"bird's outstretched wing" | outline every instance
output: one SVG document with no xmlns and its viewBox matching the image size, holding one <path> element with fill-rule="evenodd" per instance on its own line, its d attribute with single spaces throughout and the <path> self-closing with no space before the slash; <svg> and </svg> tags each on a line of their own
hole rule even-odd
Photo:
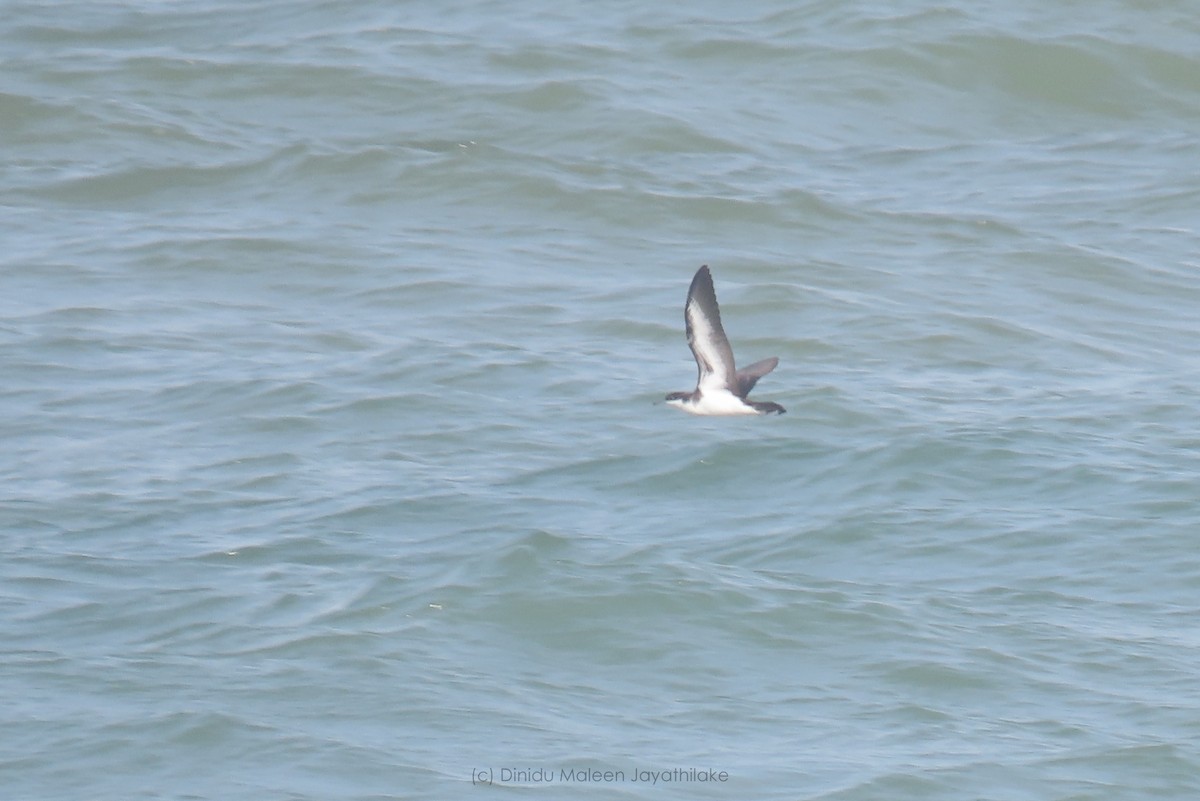
<svg viewBox="0 0 1200 801">
<path fill-rule="evenodd" d="M 759 379 L 773 370 L 778 365 L 778 357 L 769 357 L 737 371 L 736 375 L 737 381 L 736 393 L 744 399 L 753 388 Z"/>
<path fill-rule="evenodd" d="M 731 347 L 723 329 L 711 274 L 707 266 L 702 266 L 695 275 L 689 289 L 685 310 L 685 319 L 688 343 L 698 365 L 698 387 L 701 392 L 723 390 L 736 393 L 738 389 L 738 379 Z"/>
</svg>

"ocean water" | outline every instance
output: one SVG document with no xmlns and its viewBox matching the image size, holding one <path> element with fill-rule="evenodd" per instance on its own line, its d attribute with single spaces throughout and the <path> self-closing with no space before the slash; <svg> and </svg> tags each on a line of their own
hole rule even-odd
<svg viewBox="0 0 1200 801">
<path fill-rule="evenodd" d="M 472 798 L 940 800 L 1197 799 L 1200 788 L 1200 20 L 1185 2 L 951 2 L 443 3 L 13 1 L 0 16 L 0 708 L 0 782 L 6 799 L 393 799 Z M 709 263 L 738 359 L 781 358 L 754 394 L 788 408 L 781 418 L 693 418 L 660 402 L 696 378 L 681 319 L 688 281 Z"/>
</svg>

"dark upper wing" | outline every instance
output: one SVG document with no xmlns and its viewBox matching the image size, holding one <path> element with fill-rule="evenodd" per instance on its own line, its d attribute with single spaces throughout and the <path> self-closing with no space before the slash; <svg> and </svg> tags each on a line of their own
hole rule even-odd
<svg viewBox="0 0 1200 801">
<path fill-rule="evenodd" d="M 737 382 L 737 394 L 744 399 L 753 388 L 759 379 L 773 370 L 778 365 L 778 357 L 770 357 L 738 370 L 736 374 Z"/>
<path fill-rule="evenodd" d="M 688 342 L 698 365 L 698 386 L 702 391 L 727 389 L 736 392 L 737 382 L 732 349 L 723 330 L 711 275 L 708 266 L 702 266 L 695 275 L 689 289 L 685 310 L 685 319 Z"/>
</svg>

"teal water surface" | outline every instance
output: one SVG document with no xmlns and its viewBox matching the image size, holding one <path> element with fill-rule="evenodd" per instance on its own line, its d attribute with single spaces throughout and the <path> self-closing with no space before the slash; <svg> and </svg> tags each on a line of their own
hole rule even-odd
<svg viewBox="0 0 1200 801">
<path fill-rule="evenodd" d="M 1195 799 L 1200 791 L 1200 434 L 1200 234 L 1200 23 L 1187 3 L 804 3 L 684 4 L 141 2 L 8 3 L 0 20 L 0 231 L 0 480 L 1 784 L 12 799 L 409 799 L 470 797 L 640 799 Z M 754 394 L 788 408 L 781 418 L 693 418 L 660 402 L 696 378 L 681 319 L 686 288 L 698 265 L 709 264 L 738 359 L 781 358 Z"/>
</svg>

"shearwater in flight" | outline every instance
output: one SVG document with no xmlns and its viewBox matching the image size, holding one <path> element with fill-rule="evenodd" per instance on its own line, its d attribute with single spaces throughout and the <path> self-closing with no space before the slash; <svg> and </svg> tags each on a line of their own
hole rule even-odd
<svg viewBox="0 0 1200 801">
<path fill-rule="evenodd" d="M 733 352 L 722 326 L 714 286 L 709 268 L 706 264 L 697 271 L 690 286 L 685 307 L 686 338 L 698 366 L 697 388 L 691 392 L 673 392 L 666 396 L 667 403 L 695 415 L 734 415 L 784 413 L 785 409 L 777 403 L 752 401 L 746 397 L 760 378 L 773 370 L 778 364 L 777 356 L 762 360 L 736 371 Z"/>
</svg>

